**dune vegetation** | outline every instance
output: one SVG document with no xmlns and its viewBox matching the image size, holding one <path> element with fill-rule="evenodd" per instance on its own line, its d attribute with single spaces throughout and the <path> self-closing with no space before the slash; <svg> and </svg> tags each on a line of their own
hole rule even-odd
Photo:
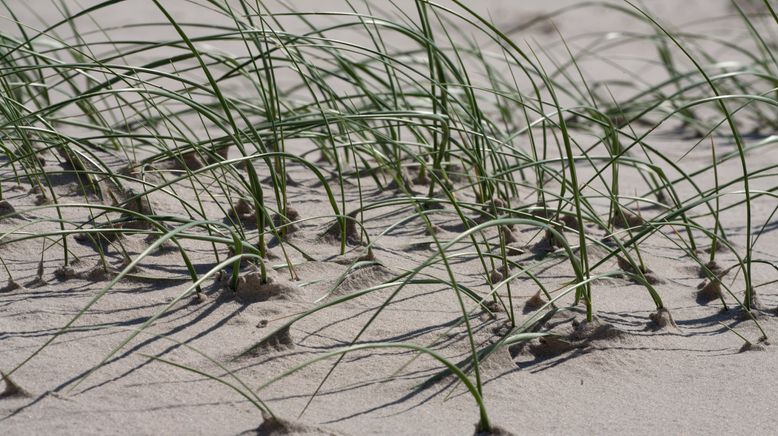
<svg viewBox="0 0 778 436">
<path fill-rule="evenodd" d="M 678 331 L 668 293 L 704 309 L 717 316 L 719 338 L 737 337 L 744 349 L 768 349 L 776 311 L 771 298 L 778 275 L 770 234 L 777 222 L 778 160 L 768 157 L 778 141 L 778 17 L 770 2 L 732 2 L 725 20 L 737 29 L 737 38 L 677 29 L 639 3 L 591 1 L 552 9 L 508 26 L 466 1 L 344 2 L 309 12 L 291 2 L 200 0 L 188 2 L 192 13 L 182 18 L 166 1 L 153 0 L 144 21 L 105 25 L 92 17 L 110 13 L 126 2 L 112 0 L 82 4 L 54 1 L 58 13 L 33 25 L 21 18 L 37 14 L 32 5 L 4 1 L 0 53 L 0 255 L 3 298 L 50 298 L 53 309 L 66 300 L 78 302 L 22 350 L 0 362 L 10 397 L 23 393 L 35 362 L 73 335 L 111 330 L 111 340 L 67 378 L 41 382 L 67 394 L 86 389 L 111 363 L 131 358 L 231 388 L 233 397 L 257 407 L 257 423 L 303 432 L 285 419 L 305 414 L 276 405 L 264 393 L 321 368 L 304 397 L 304 412 L 347 362 L 389 357 L 387 381 L 413 373 L 418 390 L 445 383 L 435 402 L 456 392 L 467 394 L 478 433 L 520 432 L 490 415 L 488 363 L 529 355 L 546 360 L 631 336 L 630 328 L 659 335 Z M 171 318 L 221 305 L 260 310 L 242 335 L 235 326 L 232 345 L 201 346 L 186 335 L 197 320 L 170 326 Z M 617 14 L 634 31 L 601 31 L 570 38 L 555 25 L 592 10 Z M 642 309 L 631 328 L 600 316 L 600 307 L 612 309 L 619 299 L 606 291 L 625 286 L 641 291 L 632 295 Z M 300 344 L 333 324 L 341 337 L 308 348 Z M 238 370 L 249 363 L 272 360 L 260 376 Z M 669 275 L 667 265 L 682 265 L 690 283 Z M 402 302 L 429 294 L 436 300 L 410 307 Z M 96 314 L 113 297 L 115 313 Z M 553 42 L 540 45 L 529 32 Z M 449 310 L 444 322 L 433 311 Z"/>
</svg>

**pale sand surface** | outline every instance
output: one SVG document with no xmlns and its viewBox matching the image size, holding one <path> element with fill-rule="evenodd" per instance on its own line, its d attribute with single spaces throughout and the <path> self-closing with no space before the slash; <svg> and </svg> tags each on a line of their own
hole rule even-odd
<svg viewBox="0 0 778 436">
<path fill-rule="evenodd" d="M 377 285 L 431 257 L 430 238 L 419 220 L 408 222 L 378 238 L 373 250 L 380 265 L 352 271 L 341 285 L 337 282 L 363 252 L 353 245 L 345 256 L 338 256 L 338 245 L 318 237 L 332 219 L 323 189 L 304 167 L 290 164 L 290 202 L 305 220 L 290 240 L 313 260 L 287 247 L 302 281 L 291 283 L 278 247 L 272 248 L 275 280 L 291 287 L 285 296 L 255 303 L 234 298 L 211 279 L 205 283 L 206 302 L 178 305 L 77 386 L 77 381 L 135 329 L 189 286 L 179 253 L 155 254 L 142 262 L 136 278 L 123 280 L 77 322 L 75 330 L 63 335 L 13 376 L 31 396 L 0 399 L 0 434 L 234 434 L 255 429 L 264 421 L 257 409 L 231 389 L 199 375 L 142 357 L 155 354 L 218 376 L 224 372 L 196 352 L 151 334 L 173 338 L 219 360 L 252 388 L 317 355 L 347 345 L 395 288 L 377 291 L 320 312 L 291 327 L 293 345 L 234 359 L 287 319 L 326 300 Z M 645 263 L 664 281 L 656 286 L 679 327 L 655 331 L 647 327 L 655 305 L 643 287 L 622 278 L 597 281 L 593 293 L 597 316 L 624 332 L 619 338 L 598 340 L 549 358 L 530 346 L 492 356 L 483 365 L 485 401 L 493 423 L 516 434 L 770 434 L 778 423 L 778 359 L 772 344 L 763 351 L 738 353 L 743 341 L 723 326 L 731 326 L 753 341 L 760 335 L 752 322 L 740 322 L 735 311 L 723 312 L 719 301 L 700 306 L 693 295 L 700 280 L 694 263 L 674 243 L 678 238 L 668 230 L 640 244 Z M 450 378 L 422 386 L 440 368 L 431 359 L 399 349 L 347 355 L 300 418 L 299 414 L 329 369 L 333 360 L 315 364 L 260 391 L 259 396 L 282 418 L 301 423 L 296 432 L 348 434 L 471 434 L 479 414 L 471 396 Z M 107 282 L 81 279 L 57 280 L 53 274 L 62 264 L 61 252 L 52 249 L 44 258 L 44 285 L 33 285 L 41 251 L 40 241 L 0 245 L 0 253 L 15 280 L 27 288 L 0 293 L 0 370 L 16 366 L 83 308 Z M 462 326 L 455 326 L 462 313 L 451 289 L 438 285 L 413 285 L 403 288 L 362 337 L 362 341 L 399 341 L 427 345 L 456 362 L 469 353 Z M 726 36 L 736 20 L 702 20 L 732 14 L 724 2 L 700 1 L 646 1 L 654 13 L 676 26 Z M 555 21 L 561 33 L 572 41 L 587 33 L 636 27 L 621 22 L 618 14 L 591 8 L 571 11 Z M 670 125 L 647 139 L 689 172 L 710 162 L 708 143 L 683 156 L 696 140 L 681 138 Z M 488 2 L 496 22 L 505 28 L 527 17 L 575 2 Z M 552 290 L 574 277 L 568 261 L 551 257 L 539 262 L 534 273 Z M 134 2 L 95 18 L 104 26 L 145 19 L 155 11 L 147 2 Z M 489 291 L 480 262 L 471 256 L 456 259 L 457 280 L 481 293 Z M 410 208 L 367 211 L 365 227 L 373 238 L 412 213 Z M 506 314 L 493 319 L 476 312 L 472 318 L 476 339 L 483 344 L 495 340 Z M 742 206 L 722 214 L 722 224 L 741 254 L 745 232 Z M 758 241 L 755 256 L 773 263 L 778 257 L 775 217 Z M 214 260 L 208 243 L 185 243 L 199 272 L 212 268 Z M 530 279 L 512 282 L 515 309 L 521 321 L 523 303 L 539 289 Z M 442 239 L 452 239 L 463 228 L 456 218 L 442 213 L 432 216 Z M 17 190 L 3 181 L 8 200 L 18 210 L 33 206 L 28 184 Z M 156 214 L 182 215 L 183 207 L 158 192 L 151 199 Z M 528 29 L 515 36 L 536 48 L 541 41 L 558 41 L 558 36 L 543 29 Z M 369 177 L 363 177 L 362 186 L 370 203 L 400 195 L 395 191 L 378 189 Z M 750 154 L 751 169 L 778 163 L 778 154 L 768 148 Z M 770 217 L 776 201 L 761 199 L 754 204 L 754 224 L 759 227 Z M 164 2 L 183 20 L 197 20 L 196 9 L 182 1 Z M 619 76 L 605 61 L 582 64 L 588 75 Z M 640 194 L 646 187 L 636 174 L 623 171 L 623 190 Z M 760 301 L 770 308 L 778 307 L 778 291 L 772 285 L 759 288 Z M 85 270 L 98 259 L 90 246 L 73 244 Z M 522 245 L 532 246 L 540 238 L 532 228 L 519 226 L 515 231 Z M 722 181 L 738 177 L 740 164 L 733 159 L 718 168 Z M 765 265 L 754 268 L 755 284 L 776 280 L 776 272 Z M 759 321 L 769 337 L 778 336 L 778 319 L 767 315 Z M 344 7 L 339 1 L 294 3 L 301 9 Z M 127 237 L 124 246 L 133 255 L 147 247 L 142 238 Z M 627 68 L 640 64 L 637 52 L 612 57 Z M 67 194 L 71 180 L 60 180 L 57 189 L 66 201 L 78 202 L 80 197 Z M 0 221 L 3 233 L 30 220 L 30 216 Z M 208 215 L 217 220 L 225 216 L 216 203 L 205 198 Z M 646 82 L 661 81 L 661 68 L 640 72 Z M 742 275 L 726 277 L 739 298 L 742 294 Z M 351 209 L 359 204 L 355 185 L 345 192 Z M 176 193 L 194 202 L 194 190 L 181 183 Z M 447 275 L 438 263 L 424 272 L 440 278 Z M 288 145 L 301 154 L 311 145 L 298 140 Z M 728 138 L 717 138 L 722 151 L 735 150 Z M 84 210 L 67 209 L 71 219 L 84 220 Z M 731 266 L 736 258 L 724 252 L 717 261 Z M 775 186 L 770 179 L 761 179 L 752 189 Z M 533 203 L 536 197 L 525 192 L 517 204 Z M 56 10 L 39 11 L 47 21 L 56 19 Z M 680 196 L 694 195 L 688 186 L 678 185 Z M 513 260 L 535 263 L 530 252 Z M 705 188 L 714 184 L 710 176 L 697 180 Z M 116 250 L 109 250 L 113 262 L 122 261 Z M 555 54 L 564 60 L 564 50 L 556 43 Z M 598 272 L 618 268 L 611 261 Z M 29 229 L 54 229 L 49 223 Z"/>
</svg>

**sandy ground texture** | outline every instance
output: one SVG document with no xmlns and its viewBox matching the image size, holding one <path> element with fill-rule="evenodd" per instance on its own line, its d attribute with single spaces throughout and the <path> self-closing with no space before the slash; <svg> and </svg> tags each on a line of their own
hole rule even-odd
<svg viewBox="0 0 778 436">
<path fill-rule="evenodd" d="M 471 394 L 451 376 L 435 377 L 443 368 L 430 357 L 401 348 L 357 351 L 346 355 L 334 370 L 331 357 L 274 382 L 283 372 L 352 343 L 394 342 L 424 345 L 456 363 L 471 353 L 458 298 L 450 286 L 417 282 L 401 287 L 392 281 L 437 255 L 429 231 L 410 206 L 370 208 L 362 219 L 373 249 L 352 241 L 340 256 L 338 240 L 326 232 L 334 219 L 323 185 L 305 166 L 289 162 L 289 202 L 300 217 L 283 244 L 271 239 L 268 260 L 272 284 L 257 285 L 255 272 L 244 270 L 235 293 L 226 284 L 226 274 L 218 273 L 204 280 L 200 297 L 191 296 L 191 283 L 179 250 L 168 242 L 153 250 L 73 325 L 11 376 L 19 390 L 9 385 L 0 399 L 0 434 L 472 434 L 479 413 Z M 677 233 L 669 227 L 640 243 L 641 253 L 674 324 L 658 314 L 646 288 L 619 274 L 594 281 L 593 298 L 597 321 L 589 325 L 576 310 L 553 316 L 542 328 L 560 335 L 503 348 L 486 358 L 481 367 L 484 400 L 493 424 L 515 434 L 769 434 L 777 427 L 778 360 L 774 344 L 759 344 L 744 352 L 744 341 L 730 329 L 755 342 L 762 334 L 752 321 L 742 318 L 732 295 L 708 301 L 699 292 L 699 265 L 686 254 Z M 156 242 L 140 234 L 102 242 L 108 265 L 101 267 L 99 251 L 88 239 L 71 237 L 71 250 L 79 260 L 64 268 L 62 250 L 38 239 L 10 242 L 23 233 L 56 231 L 53 209 L 33 209 L 39 201 L 28 180 L 16 185 L 3 166 L 3 192 L 9 204 L 21 214 L 0 220 L 0 254 L 10 273 L 0 269 L 0 284 L 15 283 L 0 289 L 0 369 L 7 372 L 32 355 L 110 284 L 120 270 Z M 538 285 L 520 271 L 527 269 L 550 290 L 560 290 L 575 276 L 569 261 L 542 241 L 544 233 L 531 226 L 518 224 L 510 231 L 517 249 L 508 256 L 514 278 L 485 271 L 467 238 L 451 249 L 449 261 L 459 284 L 482 296 L 490 292 L 490 282 L 501 283 L 496 292 L 507 301 L 509 283 L 518 324 L 532 316 Z M 204 171 L 195 185 L 182 181 L 149 196 L 148 205 L 156 215 L 187 216 L 185 205 L 201 201 L 207 218 L 228 223 L 234 199 L 206 195 L 218 175 Z M 725 35 L 734 19 L 724 1 L 648 2 L 652 11 L 677 27 Z M 777 277 L 770 264 L 778 259 L 774 200 L 758 199 L 753 205 L 753 228 L 763 229 L 753 256 L 767 262 L 754 267 L 754 284 L 769 283 Z M 686 138 L 673 126 L 666 126 L 646 139 L 689 173 L 710 163 L 710 145 Z M 584 7 L 556 17 L 553 23 L 577 48 L 576 35 L 626 27 L 617 13 Z M 498 342 L 509 326 L 505 307 L 480 308 L 467 297 L 464 302 L 478 348 Z M 408 194 L 363 175 L 345 185 L 346 210 L 360 208 L 360 193 L 372 205 Z M 489 5 L 494 21 L 504 28 L 549 11 L 549 2 L 499 2 Z M 81 204 L 85 198 L 73 190 L 75 181 L 55 158 L 46 160 L 60 203 Z M 437 239 L 452 241 L 465 229 L 449 205 L 430 214 Z M 217 265 L 212 244 L 189 238 L 181 242 L 199 275 Z M 721 223 L 739 255 L 743 255 L 745 225 L 742 205 L 721 213 Z M 135 1 L 101 17 L 106 27 L 154 14 L 153 5 Z M 559 41 L 552 24 L 517 32 L 517 39 L 537 47 L 540 41 Z M 250 389 L 280 418 L 270 420 L 238 392 L 204 374 Z M 778 163 L 778 155 L 767 146 L 750 153 L 751 171 Z M 646 189 L 639 175 L 624 169 L 621 182 L 624 192 L 640 194 Z M 618 75 L 608 58 L 581 66 L 588 75 Z M 778 290 L 769 285 L 758 287 L 759 302 L 767 309 L 778 307 Z M 757 320 L 769 338 L 778 336 L 778 320 L 767 310 Z M 341 298 L 344 302 L 324 308 L 259 343 L 296 316 Z M 307 141 L 291 141 L 286 147 L 313 161 L 318 155 Z M 739 177 L 741 168 L 735 159 L 717 168 L 721 181 Z M 171 0 L 171 10 L 184 20 L 197 18 L 194 6 Z M 450 277 L 439 260 L 423 270 L 417 279 Z M 743 275 L 732 271 L 721 280 L 742 299 Z M 63 218 L 82 223 L 90 214 L 86 207 L 62 208 Z M 157 168 L 144 176 L 150 184 L 175 177 L 176 169 Z M 517 207 L 531 207 L 537 198 L 529 189 L 510 201 Z M 342 7 L 341 2 L 298 2 L 300 9 Z M 125 156 L 106 155 L 102 158 L 117 170 L 128 163 Z M 732 253 L 722 252 L 716 260 L 725 269 L 738 261 Z M 730 138 L 715 139 L 722 154 L 736 150 Z M 603 273 L 624 268 L 611 258 L 594 272 Z M 663 73 L 649 68 L 641 74 L 648 83 L 661 80 Z M 201 371 L 196 373 L 148 358 L 153 355 Z M 752 189 L 774 187 L 769 177 L 755 180 Z M 687 184 L 676 187 L 683 199 L 696 195 Z M 705 189 L 714 184 L 711 174 L 694 179 Z M 641 53 L 625 53 L 622 65 L 627 69 Z M 333 164 L 317 163 L 327 178 L 336 173 Z M 467 171 L 460 169 L 453 185 L 467 184 Z M 592 263 L 606 253 L 594 246 L 589 253 Z M 492 227 L 481 237 L 495 242 L 499 233 Z M 462 188 L 459 200 L 476 202 L 470 191 Z M 40 19 L 55 20 L 59 12 L 45 9 Z M 648 208 L 641 212 L 648 220 L 662 211 Z M 592 176 L 592 170 L 581 164 L 581 177 Z M 590 226 L 590 235 L 605 235 L 602 229 Z M 412 188 L 420 193 L 427 189 L 421 181 Z M 478 223 L 480 213 L 470 210 L 469 216 Z M 753 142 L 764 140 L 764 134 L 746 138 Z M 261 177 L 267 177 L 267 168 L 257 165 Z M 272 200 L 268 181 L 264 194 Z M 284 255 L 295 265 L 291 273 Z M 573 232 L 562 232 L 572 242 Z"/>
</svg>

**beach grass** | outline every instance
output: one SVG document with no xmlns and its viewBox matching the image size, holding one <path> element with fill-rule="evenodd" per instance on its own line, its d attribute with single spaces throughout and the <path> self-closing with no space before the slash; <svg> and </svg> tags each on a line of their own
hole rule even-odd
<svg viewBox="0 0 778 436">
<path fill-rule="evenodd" d="M 204 288 L 215 280 L 225 283 L 223 292 L 237 294 L 246 275 L 258 274 L 257 287 L 271 286 L 276 271 L 293 283 L 313 279 L 297 274 L 295 267 L 314 259 L 293 232 L 316 227 L 338 257 L 361 252 L 341 275 L 382 262 L 376 253 L 392 232 L 414 222 L 424 229 L 425 258 L 412 267 L 394 271 L 379 282 L 345 294 L 327 292 L 307 310 L 283 321 L 245 354 L 334 307 L 375 294 L 383 299 L 349 343 L 286 370 L 270 380 L 241 380 L 227 369 L 231 363 L 214 360 L 230 377 L 215 375 L 161 355 L 147 357 L 223 382 L 268 414 L 262 390 L 324 360 L 332 365 L 308 400 L 309 405 L 347 354 L 402 350 L 411 359 L 430 357 L 441 370 L 435 377 L 453 376 L 473 399 L 478 410 L 477 432 L 491 432 L 481 364 L 500 350 L 554 334 L 541 329 L 553 314 L 582 311 L 584 323 L 598 323 L 598 288 L 619 277 L 640 284 L 657 313 L 664 311 L 661 271 L 653 271 L 644 253 L 647 240 L 669 243 L 718 290 L 713 298 L 742 312 L 755 324 L 774 309 L 759 304 L 754 269 L 776 267 L 758 256 L 760 237 L 775 221 L 776 205 L 766 219 L 754 215 L 755 203 L 776 204 L 776 167 L 755 162 L 751 156 L 778 143 L 778 63 L 774 56 L 776 14 L 768 0 L 756 15 L 733 3 L 733 14 L 743 27 L 739 42 L 669 27 L 638 3 L 586 2 L 547 13 L 512 29 L 498 25 L 463 2 L 410 1 L 413 7 L 344 1 L 339 10 L 307 12 L 282 3 L 270 7 L 252 1 L 193 1 L 191 8 L 202 8 L 203 21 L 179 18 L 157 0 L 155 13 L 144 22 L 108 28 L 91 19 L 123 2 L 106 0 L 85 9 L 61 10 L 62 19 L 38 27 L 15 18 L 33 6 L 3 6 L 5 19 L 0 36 L 0 213 L 3 223 L 0 246 L 23 243 L 40 248 L 38 260 L 57 258 L 66 272 L 80 261 L 74 243 L 93 247 L 105 276 L 89 303 L 24 359 L 2 369 L 10 378 L 75 325 L 89 310 L 165 246 L 180 257 L 186 289 L 152 312 L 78 381 L 73 389 L 174 308 L 204 297 Z M 363 336 L 402 293 L 418 285 L 448 287 L 469 356 L 457 362 L 437 351 L 437 343 L 365 342 Z M 607 32 L 541 46 L 522 37 L 523 28 L 562 19 L 588 7 L 614 10 L 636 26 L 633 32 Z M 316 216 L 300 216 L 292 191 L 302 173 L 324 200 Z M 503 313 L 509 326 L 495 343 L 484 346 L 475 335 L 480 312 Z M 665 131 L 675 131 L 682 156 L 703 152 L 709 163 L 690 168 L 663 144 Z M 526 316 L 519 315 L 518 287 L 536 289 L 542 302 Z M 620 58 L 662 71 L 657 82 L 620 67 Z M 193 243 L 209 246 L 210 266 L 204 271 L 193 264 Z M 617 78 L 600 79 L 586 70 L 592 60 L 610 64 Z M 570 272 L 570 280 L 548 280 L 539 272 L 553 263 Z M 13 206 L 12 185 L 29 191 L 36 204 Z M 459 266 L 464 260 L 478 265 L 482 283 L 477 288 Z M 743 220 L 743 234 L 735 235 L 722 225 L 723 213 Z M 164 37 L 148 40 L 140 36 L 147 30 L 162 30 Z M 138 253 L 126 246 L 139 238 L 148 242 Z M 21 285 L 4 264 L 9 289 Z M 721 51 L 738 54 L 737 61 L 718 58 Z M 395 213 L 392 222 L 374 219 L 378 214 Z M 457 231 L 439 233 L 441 222 Z M 155 211 L 159 203 L 178 213 Z"/>
</svg>

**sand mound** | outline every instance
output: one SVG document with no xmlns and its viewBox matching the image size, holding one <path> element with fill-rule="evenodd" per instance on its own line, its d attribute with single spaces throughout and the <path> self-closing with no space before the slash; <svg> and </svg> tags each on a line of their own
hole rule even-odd
<svg viewBox="0 0 778 436">
<path fill-rule="evenodd" d="M 295 345 L 293 337 L 291 335 L 289 327 L 285 327 L 272 333 L 268 336 L 264 337 L 258 342 L 236 355 L 234 359 L 237 361 L 257 357 L 269 353 L 286 351 L 294 349 Z"/>
<path fill-rule="evenodd" d="M 524 314 L 526 314 L 538 310 L 546 304 L 546 302 L 542 295 L 540 291 L 537 291 L 534 295 L 527 300 L 524 305 L 522 310 Z"/>
<path fill-rule="evenodd" d="M 501 226 L 500 228 L 500 232 L 506 245 L 510 244 L 514 244 L 519 242 L 519 240 L 515 234 L 513 232 L 508 226 Z"/>
<path fill-rule="evenodd" d="M 27 195 L 33 198 L 33 204 L 38 206 L 50 203 L 50 200 L 46 192 L 40 185 L 35 185 L 27 191 Z"/>
<path fill-rule="evenodd" d="M 164 170 L 195 171 L 199 170 L 205 167 L 205 164 L 196 151 L 190 151 L 173 157 L 156 162 L 156 166 L 160 169 Z"/>
<path fill-rule="evenodd" d="M 712 274 L 720 278 L 726 275 L 727 271 L 723 270 L 723 268 L 714 260 L 713 260 L 700 267 L 698 271 L 698 276 L 701 278 L 708 278 L 710 274 Z"/>
<path fill-rule="evenodd" d="M 13 381 L 11 378 L 3 373 L 0 373 L 0 375 L 2 378 L 5 386 L 3 392 L 0 392 L 0 399 L 8 398 L 21 397 L 29 397 L 30 394 Z"/>
<path fill-rule="evenodd" d="M 419 185 L 421 186 L 425 185 L 429 185 L 431 181 L 429 177 L 428 176 L 426 171 L 417 171 L 415 176 L 411 180 L 414 185 Z"/>
<path fill-rule="evenodd" d="M 306 435 L 341 436 L 345 435 L 342 433 L 334 432 L 320 427 L 307 425 L 286 420 L 278 417 L 266 415 L 262 424 L 256 429 L 240 433 L 241 436 L 257 435 L 258 436 L 283 436 Z"/>
<path fill-rule="evenodd" d="M 171 240 L 167 239 L 160 244 L 151 254 L 153 256 L 159 256 L 167 254 L 179 250 L 178 246 Z M 155 243 L 159 239 L 158 235 L 154 234 L 150 234 L 144 238 L 144 242 L 149 246 Z"/>
<path fill-rule="evenodd" d="M 766 341 L 763 341 L 756 343 L 746 341 L 739 350 L 739 353 L 754 351 L 767 351 L 770 343 Z"/>
<path fill-rule="evenodd" d="M 510 334 L 513 329 L 511 322 L 507 319 L 504 319 L 491 321 L 488 328 L 480 329 L 474 332 L 474 336 L 475 342 L 481 346 L 488 346 L 492 348 L 486 353 L 479 355 L 479 367 L 486 374 L 498 376 L 512 370 L 516 370 L 517 366 L 513 359 L 514 355 L 510 350 L 511 347 L 507 346 L 493 347 L 501 340 Z M 467 342 L 460 341 L 466 337 L 466 332 L 461 332 L 450 337 L 456 342 L 446 347 L 456 349 L 464 358 L 463 368 L 468 371 L 473 370 L 472 351 Z"/>
<path fill-rule="evenodd" d="M 346 240 L 347 244 L 356 245 L 361 243 L 361 237 L 357 227 L 356 220 L 359 210 L 354 210 L 348 214 L 345 225 Z M 341 239 L 341 223 L 337 220 L 336 220 L 322 233 L 321 238 L 332 243 L 340 243 Z"/>
<path fill-rule="evenodd" d="M 300 183 L 294 180 L 289 174 L 290 173 L 286 173 L 286 176 L 284 182 L 287 187 L 295 187 L 300 186 Z M 274 185 L 275 184 L 275 180 L 272 175 L 266 177 L 261 180 L 261 183 L 270 185 Z"/>
<path fill-rule="evenodd" d="M 556 336 L 546 336 L 533 341 L 528 345 L 528 351 L 537 358 L 544 359 L 558 356 L 572 350 L 585 347 L 586 343 L 578 343 Z"/>
<path fill-rule="evenodd" d="M 697 286 L 698 290 L 695 295 L 697 303 L 704 305 L 721 298 L 722 294 L 720 282 L 718 279 L 714 279 L 710 280 L 706 280 L 702 282 Z"/>
<path fill-rule="evenodd" d="M 121 207 L 129 211 L 144 215 L 154 215 L 153 207 L 147 195 L 138 192 L 131 188 L 130 188 L 118 193 L 118 199 L 114 189 L 108 189 L 115 201 L 117 206 Z"/>
<path fill-rule="evenodd" d="M 577 218 L 575 215 L 569 214 L 571 215 L 563 215 L 560 217 L 560 221 L 566 228 L 573 229 L 578 229 L 579 227 L 579 223 Z"/>
<path fill-rule="evenodd" d="M 253 204 L 249 203 L 245 198 L 239 198 L 228 212 L 229 217 L 236 220 L 246 222 L 256 221 L 256 215 Z"/>
<path fill-rule="evenodd" d="M 6 200 L 2 200 L 0 203 L 0 219 L 5 219 L 10 218 L 16 214 L 15 208 Z"/>
<path fill-rule="evenodd" d="M 412 191 L 414 186 L 414 178 L 410 176 L 408 169 L 404 167 L 402 167 L 399 173 L 386 185 L 386 189 L 391 190 L 402 190 Z"/>
<path fill-rule="evenodd" d="M 436 224 L 432 224 L 431 226 L 425 228 L 425 232 L 430 235 L 438 235 L 445 231 L 444 230 Z"/>
<path fill-rule="evenodd" d="M 106 266 L 98 264 L 88 268 L 80 269 L 76 269 L 77 263 L 70 264 L 72 265 L 58 267 L 54 272 L 55 278 L 60 281 L 66 281 L 72 279 L 79 279 L 94 282 L 98 282 L 107 280 L 120 272 L 117 268 L 110 266 Z"/>
<path fill-rule="evenodd" d="M 649 328 L 653 330 L 660 330 L 670 328 L 678 328 L 670 313 L 666 308 L 660 308 L 655 312 L 650 314 L 649 317 L 650 321 Z"/>
<path fill-rule="evenodd" d="M 637 264 L 638 268 L 633 267 L 626 259 L 620 256 L 617 256 L 617 263 L 620 269 L 630 274 L 639 276 L 642 274 L 646 281 L 651 285 L 664 283 L 664 281 L 656 275 L 657 274 L 645 265 L 638 265 Z M 637 281 L 637 278 L 632 280 Z"/>
<path fill-rule="evenodd" d="M 525 250 L 519 246 L 520 242 L 518 237 L 514 233 L 508 226 L 500 226 L 500 233 L 502 236 L 502 240 L 505 245 L 506 254 L 510 256 L 518 256 L 524 254 Z"/>
<path fill-rule="evenodd" d="M 574 350 L 584 350 L 591 346 L 593 342 L 602 342 L 618 340 L 625 336 L 626 332 L 609 323 L 603 322 L 595 318 L 591 321 L 580 321 L 576 315 L 560 313 L 550 319 L 542 329 L 551 335 L 532 340 L 528 343 L 527 350 L 538 359 L 546 359 L 558 356 Z"/>
<path fill-rule="evenodd" d="M 483 307 L 492 313 L 504 312 L 504 310 L 503 306 L 499 301 L 495 300 L 486 300 L 481 303 Z"/>
<path fill-rule="evenodd" d="M 344 279 L 339 283 L 335 290 L 335 294 L 341 295 L 350 293 L 356 291 L 363 290 L 382 283 L 390 279 L 393 275 L 391 271 L 382 265 L 371 265 L 364 267 L 355 269 L 348 273 Z"/>
<path fill-rule="evenodd" d="M 334 257 L 331 261 L 338 264 L 343 265 L 351 266 L 358 262 L 367 262 L 377 260 L 371 247 L 366 250 L 354 250 L 343 255 Z"/>
<path fill-rule="evenodd" d="M 630 212 L 623 210 L 615 212 L 611 221 L 611 225 L 617 228 L 630 228 L 639 227 L 645 224 L 645 220 L 640 216 Z"/>
<path fill-rule="evenodd" d="M 0 288 L 0 293 L 6 293 L 25 288 L 20 284 L 15 281 L 11 278 L 9 278 L 7 283 L 4 287 Z"/>
<path fill-rule="evenodd" d="M 766 347 L 760 344 L 755 344 L 748 342 L 747 342 L 743 344 L 743 346 L 739 349 L 739 353 L 742 353 L 752 351 L 766 351 Z"/>
<path fill-rule="evenodd" d="M 545 201 L 539 200 L 532 209 L 530 213 L 534 216 L 544 218 L 551 218 L 554 214 L 554 210 L 550 209 L 546 206 Z"/>
<path fill-rule="evenodd" d="M 492 270 L 487 278 L 488 282 L 493 285 L 499 283 L 510 276 L 510 266 L 504 265 L 496 269 Z"/>
<path fill-rule="evenodd" d="M 574 330 L 570 336 L 572 339 L 584 341 L 591 341 L 615 339 L 623 337 L 625 332 L 611 324 L 602 322 L 596 319 L 589 321 L 580 321 L 574 320 L 573 323 Z"/>
<path fill-rule="evenodd" d="M 517 366 L 509 349 L 505 346 L 496 349 L 486 356 L 479 360 L 479 367 L 487 374 L 499 375 L 509 370 L 515 370 Z"/>
<path fill-rule="evenodd" d="M 272 218 L 273 223 L 276 228 L 282 227 L 279 232 L 283 234 L 290 234 L 295 232 L 298 230 L 298 226 L 292 222 L 300 220 L 300 216 L 299 212 L 295 209 L 288 205 L 286 207 L 285 216 L 279 213 L 273 215 Z"/>
<path fill-rule="evenodd" d="M 496 269 L 491 271 L 488 277 L 488 280 L 490 284 L 496 284 L 502 281 L 504 277 L 503 273 Z"/>
<path fill-rule="evenodd" d="M 93 247 L 101 247 L 104 249 L 110 244 L 123 238 L 123 234 L 119 231 L 122 227 L 119 223 L 114 224 L 103 227 L 95 227 L 93 231 L 86 232 L 75 235 L 74 238 L 80 244 Z"/>
<path fill-rule="evenodd" d="M 125 164 L 119 167 L 116 172 L 121 175 L 122 175 L 137 179 L 143 179 L 155 173 L 149 172 L 159 169 L 152 164 L 142 164 L 134 160 L 130 160 Z M 161 180 L 155 176 L 151 181 L 157 183 Z"/>
<path fill-rule="evenodd" d="M 252 349 L 252 354 L 256 354 L 262 351 L 272 350 L 273 351 L 283 351 L 295 348 L 294 347 L 294 342 L 288 327 L 272 334 L 255 345 Z"/>
<path fill-rule="evenodd" d="M 543 238 L 535 244 L 533 245 L 532 250 L 536 255 L 544 255 L 551 252 L 555 251 L 556 249 L 564 247 L 566 241 L 563 241 L 552 232 L 547 229 L 544 233 Z"/>
<path fill-rule="evenodd" d="M 451 200 L 446 196 L 441 194 L 437 194 L 432 198 L 426 199 L 419 202 L 419 206 L 424 210 L 446 210 L 446 205 Z M 451 195 L 456 198 L 456 194 L 452 192 Z M 446 230 L 445 228 L 441 227 L 440 230 Z"/>
<path fill-rule="evenodd" d="M 500 211 L 499 209 L 503 209 L 507 207 L 507 203 L 502 199 L 498 197 L 496 197 L 486 203 L 482 206 L 481 210 L 487 213 L 491 213 L 496 212 L 498 215 Z"/>
<path fill-rule="evenodd" d="M 476 424 L 476 428 L 474 436 L 514 436 L 515 434 L 498 426 L 492 426 L 490 431 L 485 431 L 479 430 L 479 426 L 480 425 Z"/>
<path fill-rule="evenodd" d="M 236 286 L 234 292 L 235 297 L 240 301 L 247 304 L 266 301 L 276 299 L 292 299 L 298 292 L 296 287 L 278 277 L 273 277 L 272 272 L 268 272 L 265 281 L 262 280 L 261 271 L 256 267 L 252 267 L 247 271 L 239 274 Z M 226 274 L 222 277 L 225 282 L 225 288 L 229 289 L 232 284 L 232 275 Z"/>
</svg>

